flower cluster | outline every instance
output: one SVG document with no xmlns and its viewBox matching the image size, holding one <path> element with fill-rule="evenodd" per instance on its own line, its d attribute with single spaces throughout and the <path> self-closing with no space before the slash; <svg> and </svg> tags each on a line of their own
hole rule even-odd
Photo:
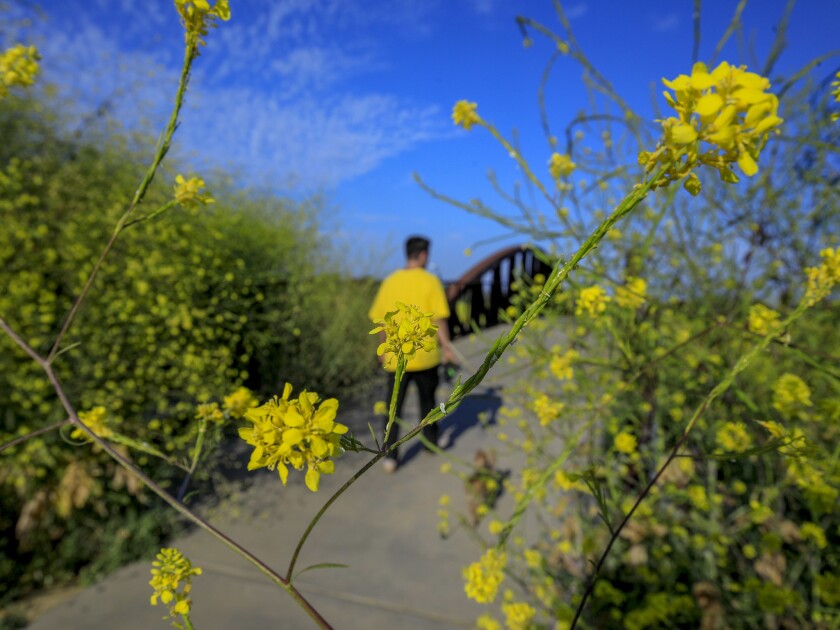
<svg viewBox="0 0 840 630">
<path fill-rule="evenodd" d="M 811 395 L 811 391 L 807 384 L 798 376 L 790 373 L 785 373 L 775 383 L 773 387 L 773 406 L 783 417 L 788 418 L 795 417 L 802 407 L 808 407 L 812 406 Z"/>
<path fill-rule="evenodd" d="M 39 70 L 38 61 L 40 57 L 35 47 L 19 44 L 0 54 L 0 98 L 5 96 L 10 86 L 30 86 L 34 84 L 34 80 Z"/>
<path fill-rule="evenodd" d="M 606 305 L 611 299 L 600 286 L 594 285 L 594 286 L 582 289 L 579 296 L 576 307 L 576 314 L 581 315 L 586 312 L 591 316 L 595 316 L 603 313 L 606 309 Z"/>
<path fill-rule="evenodd" d="M 531 627 L 530 623 L 536 614 L 536 610 L 531 606 L 524 602 L 511 602 L 502 605 L 502 612 L 505 616 L 506 627 L 510 630 L 526 630 Z"/>
<path fill-rule="evenodd" d="M 761 304 L 754 304 L 750 309 L 748 319 L 748 327 L 750 331 L 763 336 L 768 334 L 778 326 L 779 322 L 779 313 Z"/>
<path fill-rule="evenodd" d="M 151 573 L 152 578 L 149 583 L 154 590 L 150 600 L 152 605 L 156 607 L 159 598 L 162 604 L 171 606 L 169 616 L 188 615 L 191 607 L 191 601 L 188 597 L 191 589 L 191 577 L 203 574 L 202 570 L 196 567 L 175 548 L 162 548 L 152 565 Z M 182 582 L 184 588 L 179 591 Z"/>
<path fill-rule="evenodd" d="M 622 308 L 633 310 L 640 308 L 645 302 L 647 286 L 645 279 L 634 277 L 628 277 L 625 285 L 616 287 L 615 297 L 616 303 Z"/>
<path fill-rule="evenodd" d="M 840 70 L 835 74 L 836 80 L 831 83 L 832 89 L 833 87 L 831 94 L 834 99 L 834 101 L 840 103 Z M 831 120 L 835 122 L 840 120 L 840 112 L 834 112 L 831 117 Z"/>
<path fill-rule="evenodd" d="M 503 571 L 507 562 L 507 554 L 495 548 L 489 548 L 480 560 L 463 569 L 463 576 L 466 580 L 465 591 L 468 597 L 480 603 L 490 603 L 495 599 L 499 586 L 505 577 Z"/>
<path fill-rule="evenodd" d="M 250 409 L 257 406 L 258 402 L 249 389 L 245 387 L 240 387 L 223 399 L 223 404 L 224 410 L 228 412 L 232 418 L 241 418 Z"/>
<path fill-rule="evenodd" d="M 614 449 L 618 452 L 630 455 L 637 451 L 637 440 L 633 435 L 625 431 L 621 431 L 614 437 Z"/>
<path fill-rule="evenodd" d="M 820 251 L 820 255 L 823 260 L 822 264 L 816 267 L 813 267 L 805 269 L 808 280 L 806 292 L 806 298 L 809 304 L 813 304 L 828 296 L 836 284 L 840 283 L 840 248 L 827 248 Z"/>
<path fill-rule="evenodd" d="M 700 181 L 692 171 L 696 166 L 704 164 L 716 169 L 724 182 L 735 183 L 739 180 L 730 168 L 735 162 L 746 176 L 752 176 L 758 171 L 757 160 L 770 132 L 778 127 L 783 121 L 778 115 L 778 100 L 776 96 L 765 91 L 771 86 L 769 80 L 755 73 L 746 71 L 746 67 L 735 67 L 723 62 L 710 72 L 702 62 L 694 65 L 691 75 L 680 75 L 672 80 L 663 79 L 663 83 L 674 92 L 672 96 L 667 90 L 664 94 L 670 106 L 677 111 L 678 117 L 669 117 L 661 121 L 664 137 L 655 151 L 640 153 L 639 160 L 648 173 L 663 165 L 667 170 L 656 185 L 661 186 L 686 177 L 685 188 L 695 195 L 700 191 Z"/>
<path fill-rule="evenodd" d="M 569 176 L 574 171 L 577 166 L 575 162 L 572 161 L 570 156 L 566 154 L 561 155 L 555 152 L 551 156 L 549 162 L 549 171 L 552 177 L 556 180 Z"/>
<path fill-rule="evenodd" d="M 210 423 L 222 423 L 225 419 L 225 415 L 216 402 L 198 404 L 196 411 L 195 417 L 199 420 Z"/>
<path fill-rule="evenodd" d="M 397 310 L 386 313 L 385 318 L 376 322 L 378 324 L 369 334 L 385 333 L 387 339 L 378 346 L 377 353 L 380 357 L 387 352 L 397 356 L 402 356 L 408 359 L 412 359 L 418 350 L 431 351 L 435 349 L 436 343 L 437 326 L 432 324 L 432 315 L 423 313 L 415 306 L 396 302 Z"/>
<path fill-rule="evenodd" d="M 98 406 L 88 411 L 78 413 L 79 420 L 89 428 L 97 436 L 103 438 L 107 438 L 111 436 L 113 432 L 106 426 L 106 409 L 102 406 Z M 71 431 L 70 435 L 71 439 L 78 439 L 88 441 L 92 441 L 87 433 L 77 426 Z"/>
<path fill-rule="evenodd" d="M 481 119 L 477 112 L 477 103 L 461 100 L 454 105 L 451 116 L 455 125 L 460 126 L 469 131 L 473 125 L 481 123 Z"/>
<path fill-rule="evenodd" d="M 573 363 L 580 354 L 572 348 L 563 355 L 559 355 L 559 346 L 554 346 L 552 350 L 553 355 L 549 363 L 549 368 L 552 374 L 559 380 L 569 380 L 573 378 L 574 372 Z"/>
<path fill-rule="evenodd" d="M 716 437 L 717 444 L 726 452 L 743 452 L 749 449 L 752 444 L 752 439 L 745 425 L 741 422 L 730 422 L 725 423 L 717 430 Z"/>
<path fill-rule="evenodd" d="M 254 448 L 248 466 L 248 471 L 264 467 L 272 470 L 277 469 L 283 485 L 288 481 L 288 466 L 301 471 L 306 463 L 308 467 L 304 482 L 313 493 L 318 490 L 321 474 L 332 474 L 336 466 L 330 458 L 339 455 L 342 451 L 339 443 L 341 435 L 347 432 L 347 427 L 335 421 L 339 402 L 335 399 L 327 399 L 320 403 L 318 393 L 302 391 L 298 398 L 290 399 L 293 387 L 286 382 L 282 397 L 276 397 L 259 407 L 248 409 L 243 417 L 254 425 L 239 429 L 239 436 Z"/>
<path fill-rule="evenodd" d="M 175 0 L 175 6 L 180 16 L 182 24 L 185 29 L 187 41 L 195 40 L 197 45 L 204 45 L 203 37 L 207 35 L 209 28 L 217 26 L 217 20 L 228 21 L 230 16 L 229 0 L 216 0 L 212 7 L 208 0 Z"/>
<path fill-rule="evenodd" d="M 554 400 L 542 392 L 535 398 L 532 404 L 532 408 L 541 426 L 546 426 L 559 417 L 566 405 L 560 401 Z"/>
<path fill-rule="evenodd" d="M 186 179 L 180 174 L 176 176 L 176 184 L 174 188 L 175 199 L 181 205 L 185 207 L 192 207 L 214 203 L 215 201 L 205 190 L 205 184 L 204 180 L 198 177 L 194 177 Z"/>
</svg>

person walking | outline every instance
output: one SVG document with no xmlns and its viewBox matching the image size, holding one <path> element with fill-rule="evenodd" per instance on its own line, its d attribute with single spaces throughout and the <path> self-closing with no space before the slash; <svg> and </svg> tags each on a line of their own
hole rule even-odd
<svg viewBox="0 0 840 630">
<path fill-rule="evenodd" d="M 406 264 L 404 268 L 396 270 L 384 279 L 378 291 L 368 314 L 373 323 L 382 320 L 387 313 L 396 310 L 396 302 L 415 306 L 425 314 L 430 314 L 434 324 L 438 327 L 436 347 L 430 351 L 419 349 L 409 362 L 399 388 L 395 416 L 401 417 L 404 400 L 409 383 L 415 383 L 419 396 L 421 419 L 436 407 L 435 392 L 439 381 L 438 370 L 442 357 L 445 362 L 455 362 L 455 356 L 450 343 L 447 322 L 450 312 L 444 289 L 438 277 L 426 270 L 429 260 L 430 240 L 421 236 L 410 236 L 405 243 Z M 386 353 L 379 357 L 380 362 L 388 374 L 386 400 L 390 400 L 395 382 L 396 359 L 392 354 Z M 387 455 L 383 462 L 383 468 L 388 472 L 394 472 L 399 464 L 396 448 Z M 424 428 L 424 436 L 433 444 L 441 446 L 438 442 L 438 422 Z M 399 425 L 395 422 L 391 428 L 386 446 L 392 445 L 399 437 Z M 387 426 L 387 414 L 384 421 Z"/>
</svg>

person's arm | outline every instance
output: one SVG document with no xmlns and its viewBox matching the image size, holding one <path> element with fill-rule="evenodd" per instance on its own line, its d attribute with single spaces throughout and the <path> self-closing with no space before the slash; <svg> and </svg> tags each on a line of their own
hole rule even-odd
<svg viewBox="0 0 840 630">
<path fill-rule="evenodd" d="M 453 351 L 449 335 L 448 322 L 446 319 L 439 319 L 434 321 L 434 323 L 438 328 L 437 339 L 442 349 L 443 357 L 443 362 L 448 362 L 457 363 L 457 358 Z"/>
</svg>

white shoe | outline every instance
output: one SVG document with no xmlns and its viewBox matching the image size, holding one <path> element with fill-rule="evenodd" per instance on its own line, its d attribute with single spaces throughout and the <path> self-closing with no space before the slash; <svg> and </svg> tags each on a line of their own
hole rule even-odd
<svg viewBox="0 0 840 630">
<path fill-rule="evenodd" d="M 385 458 L 382 463 L 382 467 L 385 472 L 389 474 L 393 473 L 396 471 L 398 464 L 397 460 L 393 458 Z"/>
</svg>

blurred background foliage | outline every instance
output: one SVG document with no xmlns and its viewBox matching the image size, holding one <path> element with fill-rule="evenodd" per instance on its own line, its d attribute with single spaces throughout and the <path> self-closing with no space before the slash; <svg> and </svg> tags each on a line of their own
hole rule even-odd
<svg viewBox="0 0 840 630">
<path fill-rule="evenodd" d="M 217 203 L 196 209 L 176 208 L 159 217 L 131 226 L 108 258 L 55 363 L 70 397 L 81 411 L 104 405 L 109 427 L 184 462 L 195 437 L 196 403 L 219 399 L 243 383 L 264 398 L 282 390 L 284 380 L 324 395 L 345 397 L 376 373 L 366 314 L 375 283 L 343 276 L 327 235 L 319 231 L 327 201 L 318 195 L 303 199 L 232 189 L 221 174 L 205 178 Z M 33 348 L 45 354 L 144 172 L 150 140 L 114 131 L 107 121 L 91 121 L 78 133 L 66 133 L 58 104 L 11 97 L 0 103 L 0 312 Z M 3 452 L 0 470 L 0 560 L 1 604 L 37 588 L 66 580 L 81 572 L 92 577 L 147 552 L 175 528 L 175 515 L 104 455 L 69 439 L 66 431 L 49 433 Z M 41 370 L 4 335 L 0 343 L 0 443 L 64 419 L 62 408 Z M 177 166 L 168 160 L 143 204 L 150 211 L 168 200 Z M 141 452 L 135 461 L 155 478 L 174 482 L 179 470 Z"/>
</svg>

